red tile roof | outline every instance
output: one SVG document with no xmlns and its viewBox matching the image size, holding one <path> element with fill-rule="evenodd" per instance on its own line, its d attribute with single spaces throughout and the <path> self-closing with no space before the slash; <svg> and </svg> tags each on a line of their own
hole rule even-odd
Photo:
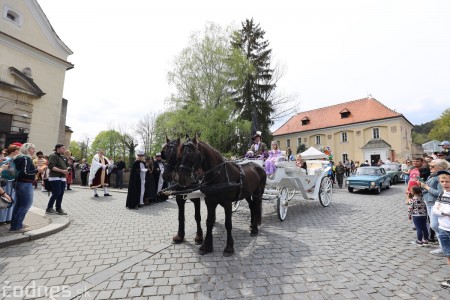
<svg viewBox="0 0 450 300">
<path fill-rule="evenodd" d="M 374 98 L 362 98 L 364 99 L 355 100 L 313 110 L 301 112 L 291 118 L 273 133 L 274 136 L 320 129 L 358 123 L 398 117 L 404 117 L 403 115 L 392 110 L 387 107 Z M 344 113 L 348 111 L 350 113 L 347 118 L 341 118 L 341 113 Z M 302 120 L 309 120 L 309 121 L 306 125 L 302 125 Z M 404 119 L 410 123 L 406 118 Z"/>
</svg>

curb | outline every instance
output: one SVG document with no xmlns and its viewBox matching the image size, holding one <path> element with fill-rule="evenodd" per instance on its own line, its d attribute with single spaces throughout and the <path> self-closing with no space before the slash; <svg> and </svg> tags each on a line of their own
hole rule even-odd
<svg viewBox="0 0 450 300">
<path fill-rule="evenodd" d="M 43 238 L 56 233 L 63 230 L 70 224 L 70 219 L 66 216 L 54 216 L 56 217 L 47 218 L 51 220 L 51 223 L 43 227 L 22 233 L 23 234 L 15 234 L 3 237 L 0 237 L 0 248 L 2 248 L 18 244 Z M 44 210 L 38 208 L 32 207 L 30 211 L 42 217 L 46 216 Z"/>
</svg>

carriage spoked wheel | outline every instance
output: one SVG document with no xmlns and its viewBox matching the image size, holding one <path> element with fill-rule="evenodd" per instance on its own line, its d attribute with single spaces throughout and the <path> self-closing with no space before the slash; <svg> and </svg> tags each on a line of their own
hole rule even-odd
<svg viewBox="0 0 450 300">
<path fill-rule="evenodd" d="M 288 195 L 287 197 L 288 201 L 292 200 L 294 198 L 296 191 L 295 189 L 288 189 Z"/>
<path fill-rule="evenodd" d="M 232 203 L 232 212 L 236 212 L 240 205 L 241 200 L 239 200 Z"/>
<path fill-rule="evenodd" d="M 279 220 L 283 222 L 286 217 L 288 208 L 288 201 L 289 203 L 288 195 L 288 191 L 286 187 L 282 187 L 279 194 L 277 197 L 277 212 Z"/>
<path fill-rule="evenodd" d="M 332 199 L 332 182 L 330 178 L 328 177 L 323 177 L 320 184 L 319 195 L 319 200 L 322 206 L 326 207 L 331 203 Z"/>
</svg>

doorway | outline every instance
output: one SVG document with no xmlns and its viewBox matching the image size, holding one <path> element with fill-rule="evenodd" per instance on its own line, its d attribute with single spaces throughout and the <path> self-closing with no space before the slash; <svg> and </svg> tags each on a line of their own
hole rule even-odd
<svg viewBox="0 0 450 300">
<path fill-rule="evenodd" d="M 371 162 L 371 166 L 377 166 L 377 164 L 380 159 L 380 155 L 376 154 L 378 155 L 371 155 L 370 158 Z"/>
</svg>

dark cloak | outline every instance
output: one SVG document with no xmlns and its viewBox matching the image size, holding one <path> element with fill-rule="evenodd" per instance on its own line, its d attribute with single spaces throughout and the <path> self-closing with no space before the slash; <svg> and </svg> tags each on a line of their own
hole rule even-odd
<svg viewBox="0 0 450 300">
<path fill-rule="evenodd" d="M 136 160 L 132 165 L 130 172 L 130 178 L 128 186 L 128 191 L 126 203 L 126 207 L 129 208 L 136 208 L 140 203 L 141 184 L 140 173 L 140 164 L 144 164 L 142 161 Z"/>
</svg>

